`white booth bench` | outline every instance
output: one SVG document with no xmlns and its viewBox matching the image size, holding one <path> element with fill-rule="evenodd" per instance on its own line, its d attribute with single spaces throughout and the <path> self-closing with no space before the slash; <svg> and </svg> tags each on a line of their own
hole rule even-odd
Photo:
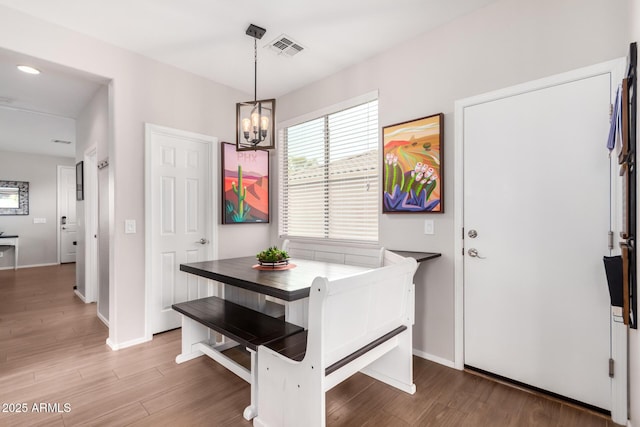
<svg viewBox="0 0 640 427">
<path fill-rule="evenodd" d="M 257 400 L 258 414 L 254 421 L 254 426 L 325 426 L 325 392 L 359 371 L 408 393 L 414 394 L 412 355 L 412 326 L 414 322 L 414 292 L 413 277 L 417 267 L 416 259 L 401 257 L 384 250 L 382 259 L 388 265 L 353 276 L 332 281 L 319 277 L 313 281 L 309 299 L 308 329 L 277 341 L 258 346 L 258 395 Z"/>
</svg>

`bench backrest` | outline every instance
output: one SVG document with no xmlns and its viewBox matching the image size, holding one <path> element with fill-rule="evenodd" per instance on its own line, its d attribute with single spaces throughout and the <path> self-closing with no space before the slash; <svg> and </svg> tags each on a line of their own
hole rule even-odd
<svg viewBox="0 0 640 427">
<path fill-rule="evenodd" d="M 358 350 L 373 341 L 402 325 L 412 326 L 414 320 L 413 295 L 413 278 L 418 263 L 412 258 L 400 258 L 396 263 L 364 272 L 354 276 L 332 281 L 319 277 L 314 280 L 310 291 L 307 354 L 315 358 L 320 357 L 321 366 L 325 368 Z"/>
<path fill-rule="evenodd" d="M 320 242 L 306 242 L 285 240 L 282 245 L 283 249 L 287 251 L 292 258 L 297 258 L 352 265 L 368 267 L 379 267 L 383 265 L 384 249 L 380 247 L 352 246 L 346 246 L 335 244 L 328 244 Z"/>
</svg>

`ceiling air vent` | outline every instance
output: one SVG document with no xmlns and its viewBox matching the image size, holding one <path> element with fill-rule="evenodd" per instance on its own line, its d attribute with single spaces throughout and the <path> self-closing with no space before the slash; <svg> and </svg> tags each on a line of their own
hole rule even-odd
<svg viewBox="0 0 640 427">
<path fill-rule="evenodd" d="M 70 144 L 73 142 L 66 140 L 54 139 L 50 140 L 54 143 L 63 144 Z"/>
<path fill-rule="evenodd" d="M 305 48 L 296 42 L 290 37 L 284 34 L 283 34 L 271 42 L 267 47 L 271 50 L 275 52 L 280 55 L 291 57 L 301 52 Z"/>
</svg>

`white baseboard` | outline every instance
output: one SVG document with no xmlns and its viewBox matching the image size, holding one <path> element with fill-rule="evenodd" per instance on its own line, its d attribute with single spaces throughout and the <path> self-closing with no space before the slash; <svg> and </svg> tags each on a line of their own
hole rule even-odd
<svg viewBox="0 0 640 427">
<path fill-rule="evenodd" d="M 87 302 L 84 296 L 76 289 L 75 288 L 74 292 L 76 296 L 81 299 L 82 302 L 87 303 Z"/>
<path fill-rule="evenodd" d="M 98 312 L 97 313 L 97 317 L 108 327 L 109 327 L 109 323 L 107 319 L 102 315 Z M 108 342 L 107 344 L 109 344 Z"/>
<path fill-rule="evenodd" d="M 430 361 L 455 369 L 455 367 L 454 362 L 447 359 L 424 352 L 414 349 L 413 350 L 413 355 L 417 356 Z"/>
<path fill-rule="evenodd" d="M 140 338 L 132 340 L 119 344 L 112 342 L 110 338 L 107 338 L 106 343 L 113 351 L 117 351 L 125 348 L 130 347 L 150 341 L 150 339 L 143 337 L 144 338 Z"/>
<path fill-rule="evenodd" d="M 17 268 L 18 269 L 30 268 L 39 267 L 51 266 L 60 265 L 59 263 L 46 263 L 42 264 L 24 265 L 18 265 Z M 0 270 L 12 270 L 15 268 L 12 266 L 9 266 L 5 267 L 0 267 Z"/>
<path fill-rule="evenodd" d="M 631 420 L 628 420 L 627 423 L 627 427 L 633 427 L 631 423 Z"/>
</svg>

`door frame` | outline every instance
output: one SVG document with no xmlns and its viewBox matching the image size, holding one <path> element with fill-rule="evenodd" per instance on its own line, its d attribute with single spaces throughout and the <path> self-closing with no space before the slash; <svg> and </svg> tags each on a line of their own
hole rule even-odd
<svg viewBox="0 0 640 427">
<path fill-rule="evenodd" d="M 610 73 L 613 77 L 611 83 L 613 94 L 623 77 L 626 63 L 625 57 L 513 86 L 455 101 L 454 191 L 454 280 L 454 367 L 460 370 L 464 369 L 464 242 L 463 232 L 464 222 L 464 117 L 465 108 L 509 97 L 568 83 L 573 81 Z M 620 324 L 611 324 L 612 356 L 616 363 L 616 375 L 612 378 L 611 399 L 611 410 L 613 421 L 623 425 L 627 423 L 627 346 L 626 329 L 621 330 Z M 616 214 L 620 202 L 616 195 L 616 191 L 612 191 L 612 218 L 618 218 Z M 611 177 L 617 176 L 617 168 L 611 168 Z M 614 251 L 619 250 L 616 239 Z M 613 229 L 617 228 L 619 224 L 613 223 Z M 606 140 L 601 143 L 604 149 Z M 614 233 L 617 239 L 618 233 Z"/>
<path fill-rule="evenodd" d="M 74 170 L 74 176 L 75 174 L 75 166 L 63 165 L 57 165 L 56 186 L 56 216 L 55 221 L 56 227 L 57 251 L 57 264 L 61 264 L 61 235 L 60 224 L 58 222 L 61 217 L 61 205 L 60 201 L 61 191 L 61 171 L 65 168 Z M 76 257 L 77 255 L 77 247 L 76 249 Z M 77 207 L 76 210 L 77 213 Z M 77 216 L 76 219 L 77 222 Z"/>
<path fill-rule="evenodd" d="M 152 144 L 152 135 L 159 134 L 187 138 L 207 144 L 208 148 L 209 169 L 207 173 L 207 179 L 210 186 L 210 198 L 205 207 L 207 217 L 211 222 L 207 238 L 211 244 L 209 246 L 209 255 L 213 260 L 218 258 L 219 214 L 218 209 L 215 209 L 215 204 L 218 200 L 218 180 L 214 170 L 218 170 L 219 164 L 218 160 L 217 137 L 166 127 L 145 122 L 145 247 L 145 340 L 153 340 L 153 335 L 151 331 L 152 313 L 152 288 L 153 284 L 151 280 L 152 260 L 152 245 L 153 239 L 152 232 L 153 226 L 152 203 L 152 166 L 155 159 Z"/>
<path fill-rule="evenodd" d="M 97 147 L 94 145 L 85 150 L 83 159 L 84 161 L 84 166 L 83 170 L 85 178 L 84 183 L 84 232 L 85 246 L 84 250 L 85 270 L 85 303 L 98 302 L 98 283 L 99 279 L 98 270 L 98 241 L 94 234 L 99 233 L 98 220 L 98 190 Z"/>
</svg>

